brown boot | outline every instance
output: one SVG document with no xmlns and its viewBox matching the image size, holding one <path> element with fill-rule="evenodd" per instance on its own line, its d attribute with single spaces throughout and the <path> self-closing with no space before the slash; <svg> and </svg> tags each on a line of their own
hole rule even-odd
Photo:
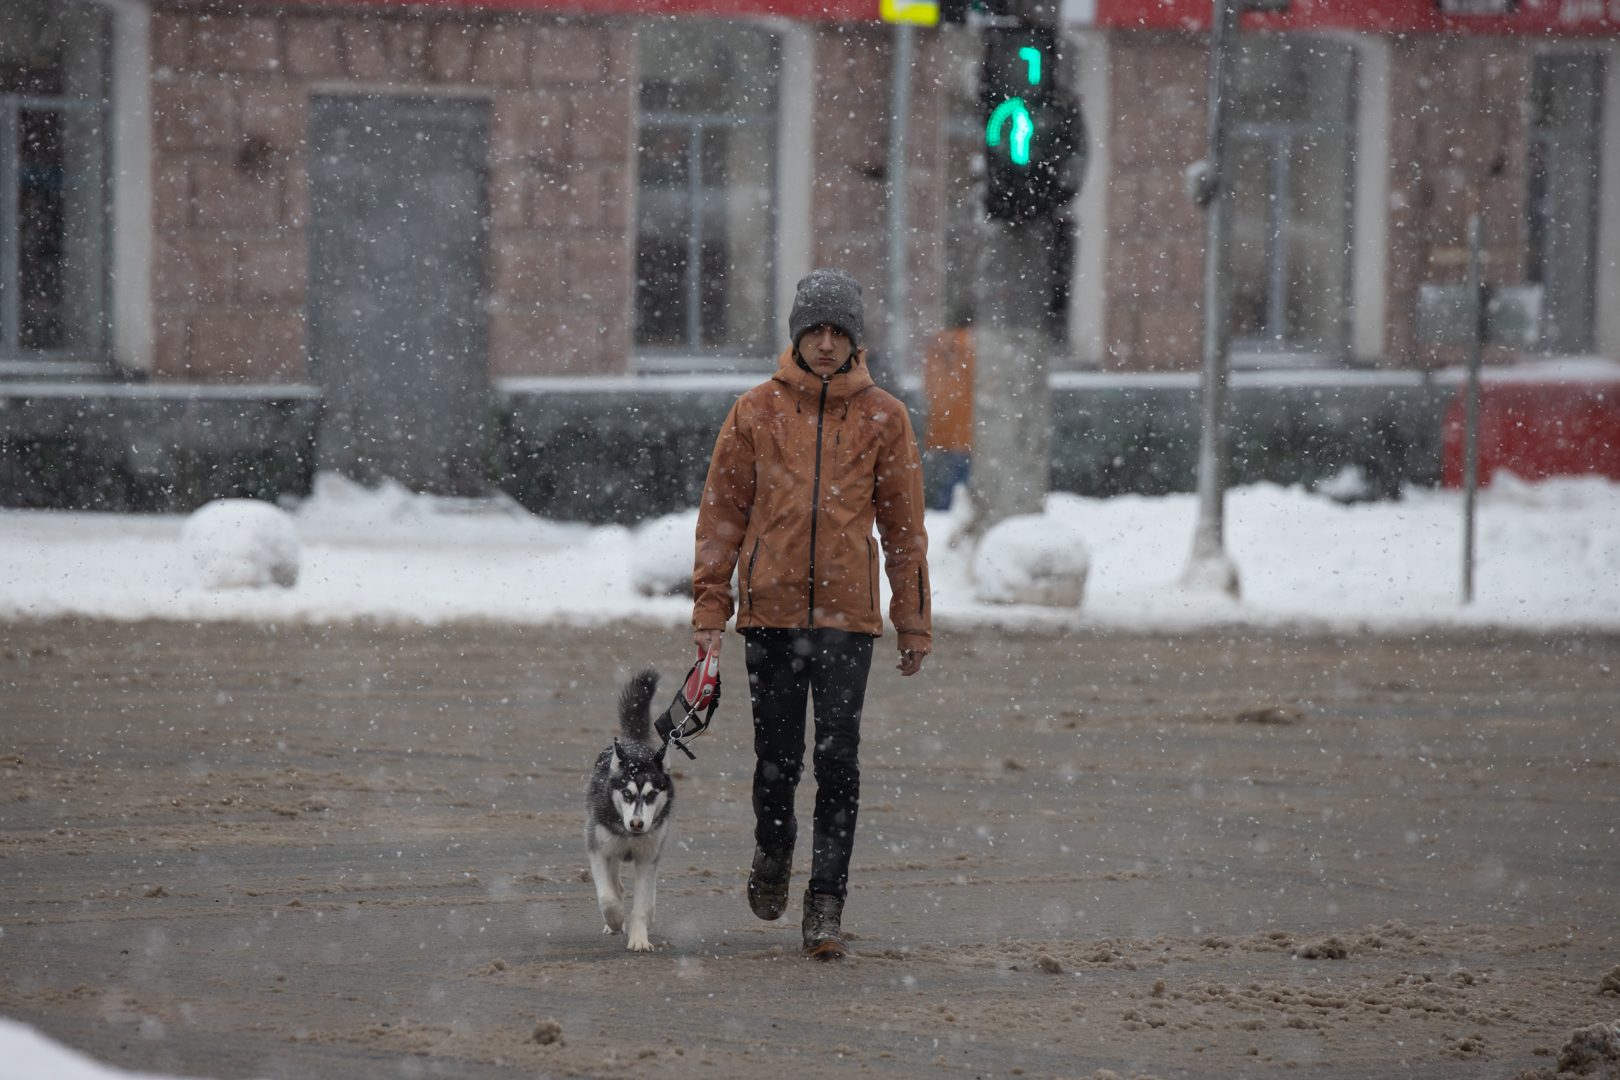
<svg viewBox="0 0 1620 1080">
<path fill-rule="evenodd" d="M 793 851 L 792 846 L 780 851 L 771 851 L 757 844 L 747 888 L 747 895 L 751 910 L 760 919 L 770 921 L 780 918 L 787 906 Z"/>
<path fill-rule="evenodd" d="M 848 955 L 848 944 L 840 925 L 845 898 L 813 893 L 806 889 L 803 902 L 803 950 L 805 956 L 822 960 L 838 960 Z"/>
</svg>

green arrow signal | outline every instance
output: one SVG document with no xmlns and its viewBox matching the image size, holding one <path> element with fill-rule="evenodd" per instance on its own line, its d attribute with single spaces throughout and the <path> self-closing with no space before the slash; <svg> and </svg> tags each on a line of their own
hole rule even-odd
<svg viewBox="0 0 1620 1080">
<path fill-rule="evenodd" d="M 989 147 L 1000 146 L 1002 128 L 1011 118 L 1011 131 L 1009 141 L 1009 156 L 1012 163 L 1022 166 L 1028 165 L 1030 158 L 1030 145 L 1034 127 L 1023 98 L 1015 97 L 1002 102 L 991 115 L 986 128 L 986 142 Z"/>
<path fill-rule="evenodd" d="M 1029 84 L 1033 86 L 1039 85 L 1041 79 L 1042 59 L 1041 53 L 1037 48 L 1026 46 L 1019 49 L 1018 56 L 1027 63 L 1027 76 Z"/>
</svg>

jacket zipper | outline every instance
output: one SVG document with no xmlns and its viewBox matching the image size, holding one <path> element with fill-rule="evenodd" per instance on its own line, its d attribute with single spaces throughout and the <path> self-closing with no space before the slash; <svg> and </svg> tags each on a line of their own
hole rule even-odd
<svg viewBox="0 0 1620 1080">
<path fill-rule="evenodd" d="M 830 378 L 824 377 L 822 385 L 818 410 L 816 448 L 816 458 L 813 477 L 812 504 L 812 515 L 810 529 L 810 549 L 807 622 L 809 628 L 814 629 L 816 554 L 817 525 L 819 510 L 819 492 L 825 407 Z"/>
<path fill-rule="evenodd" d="M 870 535 L 865 537 L 869 558 L 869 610 L 875 611 L 875 556 Z"/>
<path fill-rule="evenodd" d="M 751 553 L 746 579 L 745 587 L 747 592 L 747 600 L 750 613 L 753 611 L 752 574 L 757 558 L 760 538 L 756 538 L 756 543 Z"/>
<path fill-rule="evenodd" d="M 924 611 L 926 595 L 923 569 L 920 565 L 917 570 L 919 596 L 918 611 L 920 616 Z"/>
</svg>

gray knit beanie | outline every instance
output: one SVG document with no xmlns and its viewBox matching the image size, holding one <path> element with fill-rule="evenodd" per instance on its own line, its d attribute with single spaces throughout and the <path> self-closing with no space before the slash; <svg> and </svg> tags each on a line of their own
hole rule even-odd
<svg viewBox="0 0 1620 1080">
<path fill-rule="evenodd" d="M 823 268 L 811 271 L 798 282 L 796 295 L 789 321 L 792 346 L 796 351 L 800 339 L 808 330 L 821 325 L 829 325 L 842 331 L 850 340 L 853 347 L 859 347 L 864 331 L 863 306 L 859 282 L 847 270 Z"/>
</svg>

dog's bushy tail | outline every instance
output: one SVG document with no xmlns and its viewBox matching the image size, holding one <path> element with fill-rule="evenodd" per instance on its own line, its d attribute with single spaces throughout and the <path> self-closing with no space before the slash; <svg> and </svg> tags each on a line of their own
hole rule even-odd
<svg viewBox="0 0 1620 1080">
<path fill-rule="evenodd" d="M 652 721 L 651 708 L 660 677 L 658 670 L 649 667 L 635 676 L 622 688 L 619 698 L 619 718 L 621 736 L 624 740 L 650 745 Z"/>
</svg>

